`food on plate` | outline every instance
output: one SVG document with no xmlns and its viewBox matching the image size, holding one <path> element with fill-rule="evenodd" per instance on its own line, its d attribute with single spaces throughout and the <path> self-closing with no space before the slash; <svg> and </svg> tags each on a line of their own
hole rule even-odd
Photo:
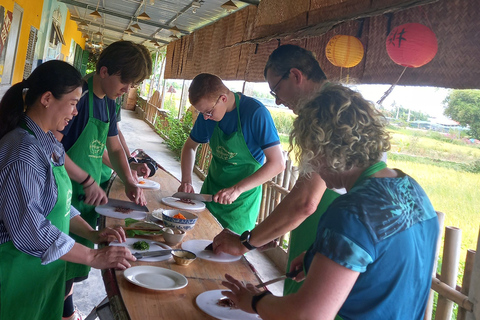
<svg viewBox="0 0 480 320">
<path fill-rule="evenodd" d="M 178 199 L 180 200 L 176 200 L 176 202 L 179 202 L 191 205 L 195 205 L 195 204 L 191 199 L 183 198 Z"/>
<path fill-rule="evenodd" d="M 129 208 L 118 206 L 114 209 L 115 212 L 119 212 L 125 214 L 131 213 L 134 210 Z"/>
<path fill-rule="evenodd" d="M 152 222 L 144 221 L 139 221 L 137 222 L 129 223 L 127 228 L 130 229 L 138 229 L 154 231 L 161 231 L 163 227 L 163 226 Z"/>
<path fill-rule="evenodd" d="M 146 182 L 142 180 L 142 181 L 137 182 L 140 184 L 146 184 Z"/>
<path fill-rule="evenodd" d="M 179 213 L 177 213 L 177 214 L 173 216 L 173 218 L 180 219 L 181 219 L 185 220 L 186 218 L 183 214 Z"/>
<path fill-rule="evenodd" d="M 148 250 L 150 248 L 149 244 L 145 241 L 138 241 L 134 243 L 133 244 L 133 248 L 137 250 Z"/>
<path fill-rule="evenodd" d="M 234 302 L 230 299 L 226 297 L 223 297 L 217 301 L 217 305 L 223 307 L 228 307 L 232 309 L 237 309 L 237 307 Z"/>
</svg>

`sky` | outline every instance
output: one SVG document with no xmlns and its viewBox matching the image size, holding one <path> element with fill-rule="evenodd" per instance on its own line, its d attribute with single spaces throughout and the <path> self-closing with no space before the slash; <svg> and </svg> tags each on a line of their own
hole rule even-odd
<svg viewBox="0 0 480 320">
<path fill-rule="evenodd" d="M 387 109 L 391 108 L 393 102 L 407 109 L 409 108 L 413 111 L 419 111 L 434 118 L 443 119 L 447 117 L 443 115 L 444 109 L 443 101 L 448 95 L 451 89 L 423 86 L 396 86 L 387 98 L 383 101 L 382 105 Z M 377 102 L 390 87 L 390 85 L 356 85 L 352 87 L 361 93 L 368 101 Z M 232 90 L 241 92 L 243 88 L 243 81 L 224 81 L 231 91 Z M 270 89 L 267 82 L 251 83 L 256 91 L 268 93 Z"/>
<path fill-rule="evenodd" d="M 419 111 L 429 115 L 432 117 L 444 118 L 443 113 L 444 109 L 443 102 L 451 89 L 421 86 L 396 86 L 387 98 L 383 101 L 382 105 L 389 110 L 393 102 L 405 108 L 409 108 L 413 111 Z M 357 85 L 353 87 L 362 93 L 365 98 L 370 101 L 377 102 L 389 88 L 391 85 Z M 266 82 L 261 83 L 254 83 L 255 90 L 265 92 L 269 92 L 270 88 Z M 227 81 L 233 86 L 235 90 L 242 91 L 243 81 Z"/>
</svg>

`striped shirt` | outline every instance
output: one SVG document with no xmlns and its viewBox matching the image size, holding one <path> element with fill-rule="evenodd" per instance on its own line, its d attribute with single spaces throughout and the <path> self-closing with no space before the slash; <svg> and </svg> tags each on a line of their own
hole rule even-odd
<svg viewBox="0 0 480 320">
<path fill-rule="evenodd" d="M 71 250 L 75 242 L 72 238 L 55 227 L 46 218 L 56 204 L 57 194 L 57 188 L 51 165 L 60 166 L 64 164 L 65 158 L 65 152 L 61 143 L 59 143 L 51 132 L 46 133 L 32 120 L 25 115 L 24 120 L 27 126 L 36 136 L 19 127 L 6 134 L 0 141 L 0 245 L 11 240 L 17 249 L 27 254 L 41 258 L 42 264 L 46 264 L 59 258 Z M 71 206 L 70 219 L 79 214 L 78 210 Z"/>
</svg>

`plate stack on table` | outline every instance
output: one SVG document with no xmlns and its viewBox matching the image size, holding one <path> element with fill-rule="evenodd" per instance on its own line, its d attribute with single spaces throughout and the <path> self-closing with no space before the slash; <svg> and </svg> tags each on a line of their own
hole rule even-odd
<svg viewBox="0 0 480 320">
<path fill-rule="evenodd" d="M 177 272 L 186 278 L 189 283 L 181 289 L 179 284 L 170 284 L 173 289 L 149 289 L 148 277 L 153 276 L 152 284 L 157 288 L 170 286 L 168 284 L 162 285 L 161 277 L 174 277 L 156 269 L 138 272 L 133 269 L 135 278 L 127 271 L 116 270 L 112 272 L 104 272 L 105 283 L 114 282 L 118 287 L 118 292 L 107 287 L 107 293 L 111 301 L 114 299 L 124 303 L 113 304 L 114 312 L 125 313 L 132 319 L 183 319 L 187 320 L 212 319 L 219 318 L 215 315 L 211 316 L 202 309 L 195 303 L 197 296 L 207 291 L 227 289 L 220 284 L 226 272 L 243 281 L 258 284 L 259 280 L 243 257 L 236 257 L 230 261 L 219 262 L 203 258 L 200 252 L 196 260 L 185 266 L 176 264 L 172 258 L 161 261 L 147 261 L 143 259 L 133 262 L 131 266 L 150 266 L 162 268 Z M 179 249 L 186 245 L 193 243 L 192 240 L 204 240 L 196 243 L 204 248 L 223 228 L 205 207 L 203 210 L 192 211 L 198 218 L 193 228 L 187 231 L 181 243 L 171 247 L 175 249 Z M 165 204 L 161 199 L 169 197 L 176 192 L 180 184 L 173 176 L 163 170 L 157 170 L 156 174 L 149 179 L 156 181 L 162 186 L 161 190 L 145 192 L 147 200 L 147 213 L 155 211 L 160 213 L 162 209 L 174 209 L 170 206 Z M 115 178 L 108 196 L 113 199 L 126 200 L 123 184 Z M 110 217 L 103 217 L 102 222 L 105 226 L 125 225 L 124 219 L 118 219 Z M 163 235 L 140 236 L 153 242 L 164 243 Z M 141 284 L 135 284 L 135 280 Z M 138 235 L 135 239 L 140 239 Z"/>
</svg>

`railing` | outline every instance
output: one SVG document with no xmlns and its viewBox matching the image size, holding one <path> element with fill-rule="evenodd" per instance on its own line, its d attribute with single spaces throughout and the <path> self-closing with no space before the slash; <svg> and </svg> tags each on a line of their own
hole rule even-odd
<svg viewBox="0 0 480 320">
<path fill-rule="evenodd" d="M 457 320 L 480 320 L 480 311 L 476 311 L 474 301 L 480 300 L 480 258 L 475 263 L 475 250 L 467 250 L 462 286 L 456 285 L 459 260 L 459 253 L 461 249 L 461 230 L 454 227 L 446 226 L 445 231 L 444 244 L 443 248 L 441 274 L 433 273 L 431 291 L 424 320 L 451 320 L 454 304 L 458 304 Z M 298 174 L 291 160 L 287 160 L 285 170 L 263 185 L 261 206 L 257 222 L 262 222 L 275 208 L 290 191 L 297 180 Z M 168 113 L 152 103 L 139 99 L 137 106 L 138 113 L 143 113 L 143 118 L 152 126 L 168 126 L 167 117 Z M 211 148 L 205 144 L 197 152 L 197 163 L 194 170 L 203 180 L 207 174 L 211 156 Z M 280 247 L 265 252 L 275 263 L 280 269 L 285 270 L 288 251 Z M 438 293 L 437 306 L 434 319 L 432 315 L 434 297 L 434 292 Z M 443 230 L 444 213 L 437 212 L 440 224 L 440 230 Z M 289 233 L 280 239 L 280 244 L 288 243 Z M 440 238 L 437 244 L 437 257 L 441 242 Z M 475 296 L 468 296 L 473 291 Z M 480 234 L 478 242 L 480 246 Z M 436 271 L 436 264 L 434 270 Z"/>
</svg>

